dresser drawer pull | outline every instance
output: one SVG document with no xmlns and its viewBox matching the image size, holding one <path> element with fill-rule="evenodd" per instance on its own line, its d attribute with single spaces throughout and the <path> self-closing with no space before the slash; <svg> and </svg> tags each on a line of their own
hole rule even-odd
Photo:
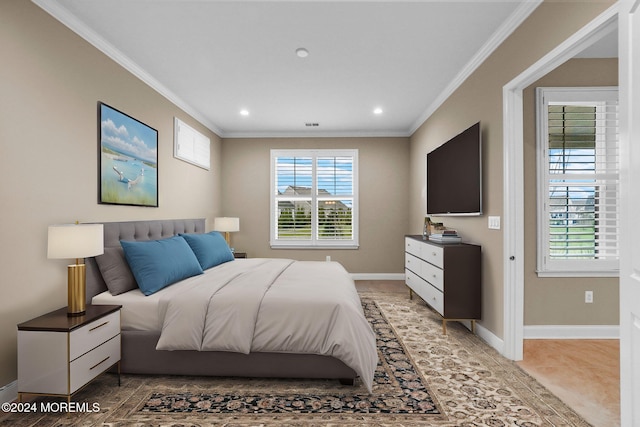
<svg viewBox="0 0 640 427">
<path fill-rule="evenodd" d="M 89 370 L 92 370 L 100 365 L 106 361 L 111 357 L 109 356 L 107 356 L 107 357 L 90 368 Z"/>
<path fill-rule="evenodd" d="M 90 332 L 102 327 L 108 324 L 110 322 L 108 321 L 107 321 L 103 323 L 94 327 L 89 330 Z"/>
</svg>

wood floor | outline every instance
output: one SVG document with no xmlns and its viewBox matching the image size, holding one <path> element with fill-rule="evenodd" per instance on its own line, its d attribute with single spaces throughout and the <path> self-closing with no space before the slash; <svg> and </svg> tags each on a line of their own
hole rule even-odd
<svg viewBox="0 0 640 427">
<path fill-rule="evenodd" d="M 613 427 L 620 426 L 619 355 L 619 340 L 524 340 L 524 361 L 518 362 L 519 366 L 527 372 L 595 427 Z"/>
<path fill-rule="evenodd" d="M 616 427 L 620 425 L 619 364 L 619 340 L 524 340 L 524 359 L 517 364 L 595 427 Z M 360 290 L 373 290 L 384 292 L 409 292 L 403 281 L 356 281 L 356 287 Z"/>
</svg>

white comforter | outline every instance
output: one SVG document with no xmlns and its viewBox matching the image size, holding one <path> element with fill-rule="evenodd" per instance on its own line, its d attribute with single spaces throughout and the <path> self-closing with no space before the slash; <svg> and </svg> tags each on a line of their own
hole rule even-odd
<svg viewBox="0 0 640 427">
<path fill-rule="evenodd" d="M 378 359 L 374 334 L 365 316 L 353 282 L 340 264 L 333 262 L 309 262 L 280 259 L 246 259 L 225 263 L 191 279 L 188 286 L 180 286 L 180 292 L 169 292 L 160 300 L 159 311 L 163 324 L 161 336 L 157 345 L 158 350 L 198 350 L 203 351 L 264 352 L 307 353 L 332 356 L 342 361 L 357 372 L 370 392 Z"/>
</svg>

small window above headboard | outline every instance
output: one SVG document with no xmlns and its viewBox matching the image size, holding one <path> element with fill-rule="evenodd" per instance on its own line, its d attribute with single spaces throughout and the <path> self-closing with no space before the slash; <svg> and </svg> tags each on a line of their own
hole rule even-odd
<svg viewBox="0 0 640 427">
<path fill-rule="evenodd" d="M 174 157 L 208 170 L 210 169 L 210 139 L 201 133 L 191 127 L 176 117 L 174 125 Z"/>
</svg>

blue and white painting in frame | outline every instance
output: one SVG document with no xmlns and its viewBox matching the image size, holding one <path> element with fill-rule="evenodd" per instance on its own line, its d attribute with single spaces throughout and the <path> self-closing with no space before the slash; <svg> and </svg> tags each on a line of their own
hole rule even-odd
<svg viewBox="0 0 640 427">
<path fill-rule="evenodd" d="M 154 207 L 158 207 L 158 131 L 118 110 L 99 101 L 100 186 L 99 191 L 99 202 L 105 204 L 115 204 Z"/>
</svg>

